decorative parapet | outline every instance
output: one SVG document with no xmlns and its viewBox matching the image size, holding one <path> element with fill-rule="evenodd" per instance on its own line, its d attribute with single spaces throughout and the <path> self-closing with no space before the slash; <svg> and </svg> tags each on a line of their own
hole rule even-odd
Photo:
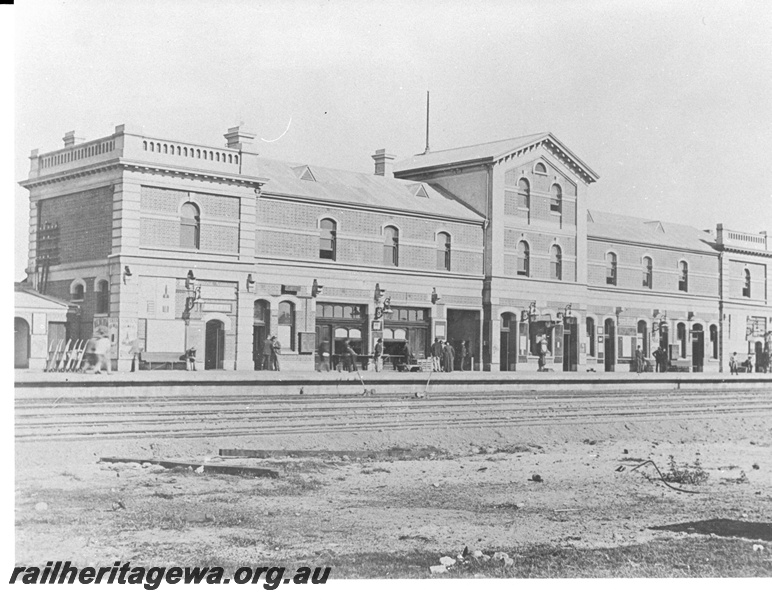
<svg viewBox="0 0 772 600">
<path fill-rule="evenodd" d="M 118 125 L 113 135 L 83 143 L 74 144 L 74 132 L 68 132 L 65 148 L 50 152 L 39 154 L 37 150 L 33 150 L 30 157 L 30 180 L 61 174 L 70 171 L 117 161 L 124 161 L 152 166 L 171 167 L 198 171 L 217 172 L 238 175 L 244 172 L 243 165 L 245 154 L 252 154 L 241 149 L 200 145 L 147 136 L 128 131 L 124 125 Z"/>
<path fill-rule="evenodd" d="M 718 224 L 716 231 L 716 243 L 720 246 L 731 249 L 737 249 L 761 252 L 772 251 L 772 243 L 769 236 L 766 231 L 755 234 L 730 230 L 724 228 L 722 224 Z"/>
</svg>

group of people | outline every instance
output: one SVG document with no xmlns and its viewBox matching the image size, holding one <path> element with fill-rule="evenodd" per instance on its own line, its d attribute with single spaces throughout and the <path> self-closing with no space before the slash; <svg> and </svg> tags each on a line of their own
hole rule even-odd
<svg viewBox="0 0 772 600">
<path fill-rule="evenodd" d="M 729 363 L 730 371 L 730 375 L 739 374 L 741 367 L 744 372 L 754 372 L 754 366 L 753 355 L 749 354 L 745 360 L 741 362 L 735 351 L 730 357 Z M 766 373 L 770 371 L 770 355 L 768 351 L 764 351 L 760 355 L 755 366 L 755 371 Z"/>
<path fill-rule="evenodd" d="M 459 346 L 458 351 L 458 362 L 456 361 L 457 353 L 453 345 L 446 340 L 441 340 L 436 337 L 431 347 L 431 353 L 433 364 L 433 370 L 437 372 L 453 372 L 457 365 L 461 371 L 470 370 L 471 366 L 471 355 L 468 341 L 462 341 Z"/>
<path fill-rule="evenodd" d="M 280 362 L 279 357 L 281 354 L 281 344 L 275 335 L 264 340 L 261 354 L 262 358 L 261 365 L 261 370 L 280 371 Z"/>
</svg>

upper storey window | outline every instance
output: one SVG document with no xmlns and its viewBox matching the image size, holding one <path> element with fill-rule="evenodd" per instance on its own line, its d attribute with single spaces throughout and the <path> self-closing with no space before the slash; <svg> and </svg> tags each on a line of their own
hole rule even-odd
<svg viewBox="0 0 772 600">
<path fill-rule="evenodd" d="M 679 275 L 678 290 L 684 292 L 688 292 L 688 264 L 684 261 L 679 261 Z"/>
<path fill-rule="evenodd" d="M 536 164 L 534 168 L 534 172 L 538 174 L 545 175 L 547 174 L 547 170 L 545 165 L 540 162 L 536 163 Z"/>
<path fill-rule="evenodd" d="M 562 252 L 559 246 L 555 245 L 550 249 L 550 275 L 552 280 L 562 280 Z"/>
<path fill-rule="evenodd" d="M 520 179 L 518 183 L 518 208 L 530 212 L 530 187 L 529 182 L 525 179 Z"/>
<path fill-rule="evenodd" d="M 606 256 L 606 284 L 617 286 L 617 257 L 615 253 L 609 252 Z"/>
<path fill-rule="evenodd" d="M 76 283 L 71 290 L 71 299 L 74 301 L 83 301 L 85 294 L 85 286 L 81 283 Z"/>
<path fill-rule="evenodd" d="M 399 266 L 399 230 L 395 227 L 389 226 L 384 229 L 383 261 L 386 266 Z"/>
<path fill-rule="evenodd" d="M 197 206 L 192 203 L 188 202 L 182 205 L 181 212 L 180 247 L 187 248 L 200 249 L 200 212 Z"/>
<path fill-rule="evenodd" d="M 649 257 L 643 257 L 643 275 L 642 286 L 649 289 L 652 289 L 653 283 L 653 260 Z"/>
<path fill-rule="evenodd" d="M 529 246 L 526 241 L 520 241 L 518 245 L 517 260 L 517 275 L 526 276 L 527 278 L 530 274 L 530 255 Z"/>
<path fill-rule="evenodd" d="M 550 207 L 551 213 L 556 214 L 562 214 L 562 190 L 560 186 L 554 183 L 551 188 L 550 199 Z"/>
<path fill-rule="evenodd" d="M 331 219 L 323 219 L 320 223 L 320 239 L 319 258 L 326 260 L 336 261 L 336 257 L 337 225 L 335 221 Z"/>
<path fill-rule="evenodd" d="M 96 314 L 107 314 L 109 310 L 109 286 L 107 280 L 100 280 L 97 285 L 96 294 Z"/>
<path fill-rule="evenodd" d="M 437 269 L 449 271 L 451 270 L 451 236 L 447 233 L 442 232 L 437 235 Z"/>
<path fill-rule="evenodd" d="M 749 269 L 744 269 L 744 284 L 742 290 L 742 296 L 749 298 L 751 297 L 751 274 Z"/>
</svg>

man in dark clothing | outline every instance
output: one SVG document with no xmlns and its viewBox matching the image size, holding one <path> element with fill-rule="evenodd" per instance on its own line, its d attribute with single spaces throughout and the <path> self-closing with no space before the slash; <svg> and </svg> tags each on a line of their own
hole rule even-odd
<svg viewBox="0 0 772 600">
<path fill-rule="evenodd" d="M 343 354 L 344 370 L 349 371 L 358 371 L 356 361 L 357 354 L 347 341 L 344 342 Z"/>
<path fill-rule="evenodd" d="M 459 350 L 459 367 L 461 371 L 466 370 L 466 361 L 468 353 L 467 341 L 462 341 Z"/>
<path fill-rule="evenodd" d="M 373 354 L 374 355 L 375 371 L 380 372 L 383 366 L 383 345 L 382 338 L 379 338 L 376 343 Z"/>
<path fill-rule="evenodd" d="M 435 340 L 431 347 L 432 356 L 433 362 L 433 369 L 438 372 L 442 371 L 443 353 L 443 344 L 439 338 L 435 338 Z"/>
<path fill-rule="evenodd" d="M 273 336 L 272 338 L 266 338 L 263 343 L 262 350 L 262 357 L 261 370 L 271 370 L 272 366 L 272 345 Z"/>
<path fill-rule="evenodd" d="M 636 371 L 639 375 L 643 369 L 643 365 L 644 361 L 641 346 L 638 346 L 635 352 L 635 363 Z"/>
<path fill-rule="evenodd" d="M 271 358 L 272 370 L 280 371 L 280 366 L 279 357 L 281 353 L 281 344 L 275 336 L 271 336 Z"/>
<path fill-rule="evenodd" d="M 445 372 L 452 372 L 454 368 L 455 356 L 455 352 L 450 344 L 445 340 L 443 347 L 443 368 Z"/>
</svg>

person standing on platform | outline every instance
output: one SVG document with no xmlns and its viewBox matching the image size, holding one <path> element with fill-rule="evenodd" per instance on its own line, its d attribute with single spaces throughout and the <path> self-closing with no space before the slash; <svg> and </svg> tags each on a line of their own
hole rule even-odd
<svg viewBox="0 0 772 600">
<path fill-rule="evenodd" d="M 271 361 L 272 370 L 280 371 L 280 364 L 279 357 L 281 354 L 281 345 L 279 341 L 276 336 L 272 336 L 270 345 L 271 353 L 270 357 Z"/>
<path fill-rule="evenodd" d="M 320 343 L 318 350 L 320 359 L 319 366 L 319 370 L 329 372 L 330 370 L 330 345 L 328 341 L 325 340 Z"/>
<path fill-rule="evenodd" d="M 356 358 L 358 356 L 355 350 L 351 348 L 350 344 L 347 339 L 344 343 L 343 354 L 344 370 L 351 372 L 352 371 L 358 371 Z"/>
<path fill-rule="evenodd" d="M 192 347 L 187 350 L 185 354 L 186 358 L 186 366 L 188 371 L 196 371 L 196 355 L 197 351 L 195 347 Z"/>
<path fill-rule="evenodd" d="M 110 355 L 111 347 L 111 343 L 109 335 L 106 331 L 99 331 L 95 346 L 94 353 L 96 356 L 96 367 L 94 373 L 100 375 L 102 367 L 108 375 L 111 374 L 111 359 Z"/>
<path fill-rule="evenodd" d="M 460 345 L 459 352 L 459 370 L 463 371 L 466 370 L 466 361 L 468 353 L 467 341 L 462 341 Z"/>
<path fill-rule="evenodd" d="M 731 375 L 735 375 L 738 374 L 738 365 L 737 354 L 735 351 L 731 356 L 729 361 L 730 373 Z"/>
<path fill-rule="evenodd" d="M 267 338 L 263 341 L 262 352 L 262 359 L 261 370 L 272 370 L 272 346 L 271 346 L 273 338 Z"/>
<path fill-rule="evenodd" d="M 639 375 L 643 371 L 643 366 L 644 360 L 640 344 L 635 351 L 635 363 L 636 371 Z"/>
<path fill-rule="evenodd" d="M 452 346 L 451 346 L 446 339 L 443 346 L 443 368 L 445 372 L 453 372 L 455 359 L 455 352 Z"/>
<path fill-rule="evenodd" d="M 435 340 L 431 347 L 433 366 L 434 371 L 438 372 L 442 372 L 443 352 L 443 344 L 439 338 L 435 338 Z"/>
<path fill-rule="evenodd" d="M 383 345 L 382 338 L 378 338 L 373 353 L 374 357 L 375 369 L 376 372 L 380 372 L 383 367 Z"/>
</svg>

